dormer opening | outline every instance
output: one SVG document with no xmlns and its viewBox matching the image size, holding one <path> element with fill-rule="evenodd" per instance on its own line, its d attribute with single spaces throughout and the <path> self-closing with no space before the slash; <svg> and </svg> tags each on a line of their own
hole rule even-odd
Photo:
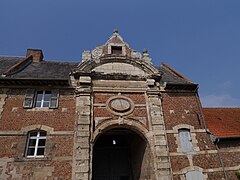
<svg viewBox="0 0 240 180">
<path fill-rule="evenodd" d="M 111 54 L 123 55 L 122 54 L 122 46 L 111 46 Z"/>
</svg>

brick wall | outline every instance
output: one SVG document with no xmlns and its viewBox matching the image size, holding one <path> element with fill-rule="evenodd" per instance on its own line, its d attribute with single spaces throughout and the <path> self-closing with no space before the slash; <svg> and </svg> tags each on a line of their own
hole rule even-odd
<svg viewBox="0 0 240 180">
<path fill-rule="evenodd" d="M 12 179 L 16 178 L 25 179 L 42 179 L 46 178 L 67 179 L 72 179 L 72 167 L 73 145 L 75 122 L 75 110 L 76 104 L 74 94 L 72 90 L 60 90 L 59 105 L 57 109 L 40 108 L 24 109 L 23 105 L 26 89 L 10 89 L 7 93 L 1 116 L 0 123 L 0 147 L 0 177 L 4 179 Z M 46 140 L 45 157 L 43 158 L 25 158 L 25 151 L 27 139 L 27 132 L 31 130 L 37 130 L 35 129 L 46 130 L 47 132 Z"/>
<path fill-rule="evenodd" d="M 164 118 L 167 132 L 167 136 L 170 155 L 171 165 L 173 173 L 173 179 L 185 179 L 185 174 L 189 171 L 196 170 L 202 172 L 204 179 L 225 179 L 223 170 L 216 147 L 212 142 L 209 135 L 204 128 L 203 124 L 203 120 L 201 115 L 197 97 L 195 93 L 183 92 L 163 92 L 162 95 L 162 101 Z M 224 163 L 225 168 L 229 179 L 238 179 L 235 175 L 236 170 L 239 166 L 240 161 L 239 152 L 240 148 L 239 141 L 235 140 L 235 141 L 229 144 L 230 140 L 226 140 L 219 144 L 220 150 L 220 155 Z M 192 143 L 195 148 L 192 152 L 188 152 L 186 153 L 179 150 L 180 145 L 178 139 L 179 138 L 178 131 L 179 127 L 190 129 L 190 134 L 192 139 Z"/>
</svg>

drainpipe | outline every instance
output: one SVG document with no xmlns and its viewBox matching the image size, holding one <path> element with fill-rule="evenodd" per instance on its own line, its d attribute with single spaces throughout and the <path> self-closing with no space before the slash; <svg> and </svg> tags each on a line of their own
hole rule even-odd
<svg viewBox="0 0 240 180">
<path fill-rule="evenodd" d="M 210 137 L 213 143 L 215 144 L 217 151 L 218 156 L 223 170 L 224 174 L 226 180 L 228 180 L 228 178 L 225 168 L 223 161 L 220 155 L 220 151 L 218 145 L 217 145 L 220 141 L 221 140 L 217 137 L 213 135 L 213 133 L 208 130 L 206 125 L 206 121 L 205 121 L 202 109 L 202 107 L 198 93 L 196 91 L 196 95 L 198 106 L 199 106 L 200 112 L 202 119 L 201 117 L 204 127 L 204 128 L 209 135 L 210 133 Z"/>
<path fill-rule="evenodd" d="M 225 177 L 226 180 L 228 180 L 228 178 L 225 168 L 223 161 L 220 155 L 220 151 L 218 145 L 218 144 L 220 141 L 220 140 L 217 136 L 215 142 L 216 143 L 214 143 L 216 147 L 218 156 L 223 170 Z"/>
<path fill-rule="evenodd" d="M 201 117 L 203 125 L 205 130 L 207 131 L 205 132 L 209 132 L 209 130 L 207 128 L 203 113 L 202 108 L 202 107 L 199 96 L 197 90 L 196 93 L 196 97 L 200 112 L 200 114 L 202 118 Z"/>
</svg>

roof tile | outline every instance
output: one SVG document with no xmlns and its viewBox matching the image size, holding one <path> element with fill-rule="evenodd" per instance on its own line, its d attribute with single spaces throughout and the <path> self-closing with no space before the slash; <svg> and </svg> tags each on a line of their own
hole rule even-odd
<svg viewBox="0 0 240 180">
<path fill-rule="evenodd" d="M 203 111 L 206 123 L 209 130 L 215 135 L 221 138 L 228 137 L 240 137 L 240 108 L 203 108 Z"/>
</svg>

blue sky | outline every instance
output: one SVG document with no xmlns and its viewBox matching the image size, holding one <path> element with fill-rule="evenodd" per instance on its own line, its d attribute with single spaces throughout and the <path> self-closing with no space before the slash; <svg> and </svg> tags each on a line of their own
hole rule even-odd
<svg viewBox="0 0 240 180">
<path fill-rule="evenodd" d="M 1 0 L 0 5 L 0 55 L 24 56 L 27 48 L 37 48 L 42 49 L 46 60 L 80 61 L 82 50 L 92 50 L 95 46 L 104 44 L 111 34 L 114 28 L 118 28 L 121 35 L 128 44 L 134 49 L 141 52 L 144 48 L 148 49 L 155 65 L 159 66 L 161 62 L 165 62 L 189 78 L 194 82 L 199 84 L 199 92 L 203 106 L 216 107 L 240 107 L 240 85 L 239 81 L 240 57 L 240 0 L 157 0 L 153 1 L 141 0 L 123 0 L 119 1 L 109 0 L 75 0 L 70 1 L 62 0 L 53 1 L 45 0 L 38 1 L 30 0 Z"/>
</svg>

